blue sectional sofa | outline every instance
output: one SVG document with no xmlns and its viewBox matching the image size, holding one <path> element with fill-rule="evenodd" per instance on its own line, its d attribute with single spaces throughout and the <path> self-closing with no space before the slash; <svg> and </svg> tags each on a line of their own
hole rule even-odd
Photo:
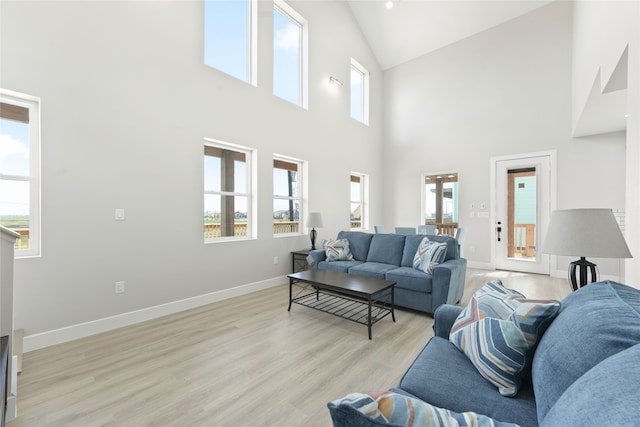
<svg viewBox="0 0 640 427">
<path fill-rule="evenodd" d="M 351 231 L 341 231 L 336 239 L 347 239 L 354 261 L 326 261 L 326 250 L 319 249 L 310 252 L 310 268 L 330 270 L 380 279 L 396 281 L 395 294 L 395 305 L 432 314 L 441 304 L 456 304 L 463 297 L 467 261 L 459 255 L 458 241 L 449 236 L 428 236 L 430 240 L 447 244 L 447 250 L 444 262 L 436 266 L 432 275 L 413 268 L 413 259 L 424 235 L 374 234 Z"/>
<path fill-rule="evenodd" d="M 529 373 L 516 397 L 506 397 L 500 394 L 497 388 L 483 377 L 467 357 L 450 342 L 449 337 L 452 326 L 463 308 L 444 304 L 435 312 L 434 335 L 406 372 L 397 388 L 390 390 L 403 398 L 418 398 L 414 402 L 422 402 L 457 413 L 470 413 L 485 417 L 479 425 L 488 425 L 487 418 L 494 420 L 500 426 L 516 424 L 523 427 L 610 426 L 640 426 L 638 414 L 640 403 L 640 290 L 616 283 L 607 281 L 587 285 L 572 293 L 561 302 L 558 313 L 541 337 L 534 351 Z M 350 405 L 329 403 L 334 426 L 376 426 L 389 424 L 369 420 Z"/>
</svg>

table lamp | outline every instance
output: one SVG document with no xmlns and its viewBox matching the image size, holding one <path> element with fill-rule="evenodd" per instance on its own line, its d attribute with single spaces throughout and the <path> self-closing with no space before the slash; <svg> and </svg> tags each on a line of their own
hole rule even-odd
<svg viewBox="0 0 640 427">
<path fill-rule="evenodd" d="M 541 252 L 554 255 L 573 256 L 580 256 L 579 260 L 571 262 L 568 273 L 570 283 L 574 291 L 588 284 L 587 277 L 587 270 L 591 276 L 591 282 L 597 282 L 596 264 L 586 261 L 586 257 L 609 258 L 632 258 L 631 254 L 611 209 L 569 209 L 553 211 Z M 579 272 L 579 284 L 576 275 L 577 269 Z"/>
<path fill-rule="evenodd" d="M 307 226 L 311 228 L 310 235 L 311 245 L 311 249 L 315 251 L 315 242 L 317 234 L 315 227 L 323 227 L 322 217 L 319 212 L 312 212 L 308 214 L 307 222 Z"/>
</svg>

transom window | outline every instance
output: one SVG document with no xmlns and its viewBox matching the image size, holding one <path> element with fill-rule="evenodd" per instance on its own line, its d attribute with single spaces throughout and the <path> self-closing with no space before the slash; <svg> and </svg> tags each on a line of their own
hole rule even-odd
<svg viewBox="0 0 640 427">
<path fill-rule="evenodd" d="M 298 160 L 280 156 L 274 156 L 273 165 L 273 229 L 274 235 L 279 235 L 291 233 L 301 233 L 302 228 L 300 222 L 303 217 L 303 196 L 302 198 L 303 187 L 302 182 L 304 162 Z"/>
<path fill-rule="evenodd" d="M 303 108 L 307 108 L 307 21 L 292 8 L 281 0 L 274 0 L 273 23 L 273 94 Z"/>
<path fill-rule="evenodd" d="M 352 58 L 351 61 L 351 92 L 350 96 L 351 102 L 350 107 L 352 118 L 367 125 L 369 124 L 369 73 L 365 68 Z"/>
<path fill-rule="evenodd" d="M 0 224 L 17 232 L 20 236 L 16 243 L 15 254 L 16 258 L 40 255 L 40 119 L 39 98 L 0 89 Z"/>
<path fill-rule="evenodd" d="M 253 149 L 251 149 L 211 140 L 207 140 L 204 147 L 204 238 L 205 242 L 225 240 L 232 240 L 240 238 L 254 238 L 252 190 L 253 186 L 251 178 Z"/>
<path fill-rule="evenodd" d="M 204 0 L 204 64 L 217 69 L 241 80 L 256 85 L 257 81 L 256 58 L 256 33 L 257 0 Z"/>
</svg>

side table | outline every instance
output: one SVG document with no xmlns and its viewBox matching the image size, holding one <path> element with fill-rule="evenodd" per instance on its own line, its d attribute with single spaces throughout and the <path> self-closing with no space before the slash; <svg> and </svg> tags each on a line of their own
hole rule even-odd
<svg viewBox="0 0 640 427">
<path fill-rule="evenodd" d="M 295 273 L 302 271 L 308 270 L 308 264 L 306 259 L 312 249 L 303 249 L 301 250 L 291 251 L 292 259 L 292 272 Z"/>
</svg>

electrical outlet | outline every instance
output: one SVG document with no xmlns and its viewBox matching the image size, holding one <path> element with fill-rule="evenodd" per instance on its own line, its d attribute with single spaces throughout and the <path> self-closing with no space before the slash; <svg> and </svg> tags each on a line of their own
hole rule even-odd
<svg viewBox="0 0 640 427">
<path fill-rule="evenodd" d="M 115 211 L 115 220 L 120 221 L 124 221 L 125 219 L 125 210 L 122 208 L 116 208 Z"/>
<path fill-rule="evenodd" d="M 115 282 L 115 293 L 117 294 L 126 292 L 125 291 L 125 282 L 123 281 L 117 281 L 119 282 Z"/>
<path fill-rule="evenodd" d="M 475 252 L 475 246 L 469 246 L 469 248 L 468 248 L 470 252 Z"/>
<path fill-rule="evenodd" d="M 276 265 L 278 264 L 279 260 L 278 256 L 274 256 L 273 260 L 273 264 Z"/>
</svg>

